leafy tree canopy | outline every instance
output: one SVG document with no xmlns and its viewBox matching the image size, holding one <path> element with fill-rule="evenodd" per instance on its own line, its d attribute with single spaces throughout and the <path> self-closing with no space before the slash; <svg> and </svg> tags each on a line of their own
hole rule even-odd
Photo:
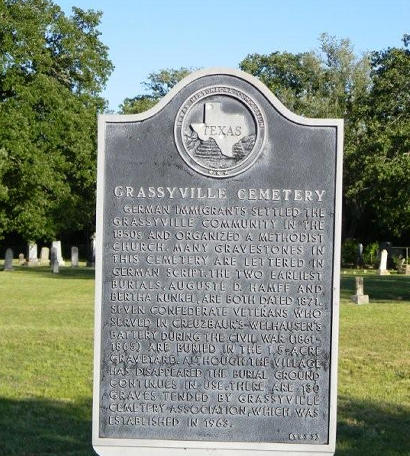
<svg viewBox="0 0 410 456">
<path fill-rule="evenodd" d="M 50 0 L 2 0 L 0 8 L 0 237 L 3 233 L 16 232 L 27 240 L 49 240 L 65 230 L 92 229 L 94 222 L 96 143 L 96 114 L 104 109 L 105 103 L 100 94 L 113 67 L 108 58 L 108 50 L 100 41 L 98 27 L 102 13 L 91 10 L 85 11 L 74 7 L 72 17 L 67 17 L 58 6 Z"/>
<path fill-rule="evenodd" d="M 357 57 L 349 40 L 336 38 L 323 34 L 320 38 L 319 50 L 295 54 L 275 52 L 268 55 L 251 54 L 240 63 L 240 68 L 261 79 L 288 108 L 301 115 L 311 117 L 341 117 L 345 119 L 344 176 L 344 210 L 343 214 L 344 236 L 365 240 L 406 240 L 410 234 L 410 175 L 409 152 L 410 130 L 409 119 L 410 75 L 409 34 L 404 37 L 404 48 L 391 48 Z"/>
<path fill-rule="evenodd" d="M 358 225 L 374 238 L 381 236 L 385 239 L 396 238 L 408 243 L 410 236 L 410 70 L 410 55 L 408 34 L 403 37 L 404 48 L 393 48 L 371 53 L 371 88 L 355 107 L 352 118 L 355 125 L 355 141 L 346 152 L 349 165 L 350 177 L 345 188 L 347 207 L 355 207 L 359 214 Z"/>
<path fill-rule="evenodd" d="M 321 34 L 319 50 L 294 54 L 286 52 L 274 52 L 268 55 L 252 54 L 247 56 L 239 65 L 241 69 L 257 77 L 290 109 L 300 115 L 311 117 L 345 117 L 349 112 L 352 105 L 358 97 L 368 89 L 370 83 L 369 74 L 369 56 L 365 55 L 359 58 L 355 56 L 351 43 L 348 39 L 338 40 L 334 37 L 326 34 Z"/>
<path fill-rule="evenodd" d="M 177 69 L 165 69 L 149 74 L 148 80 L 142 83 L 148 94 L 137 95 L 135 98 L 126 98 L 120 106 L 120 112 L 124 114 L 134 114 L 143 112 L 151 108 L 177 84 L 181 80 L 195 70 L 183 67 Z"/>
</svg>

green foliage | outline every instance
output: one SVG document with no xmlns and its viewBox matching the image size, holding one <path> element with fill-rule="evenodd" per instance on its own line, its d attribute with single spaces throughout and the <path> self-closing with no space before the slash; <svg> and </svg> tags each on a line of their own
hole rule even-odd
<svg viewBox="0 0 410 456">
<path fill-rule="evenodd" d="M 195 70 L 183 67 L 182 67 L 178 69 L 165 69 L 149 74 L 148 80 L 142 83 L 148 93 L 144 95 L 138 95 L 132 98 L 126 98 L 120 106 L 120 112 L 123 114 L 134 114 L 143 112 L 151 108 L 177 84 L 181 80 Z"/>
<path fill-rule="evenodd" d="M 4 184 L 4 180 L 3 176 L 5 175 L 10 164 L 8 160 L 8 154 L 6 150 L 0 147 L 0 239 L 4 238 L 3 237 L 2 227 L 5 227 L 8 219 L 6 206 L 9 199 L 8 191 L 8 187 Z"/>
<path fill-rule="evenodd" d="M 346 147 L 346 160 L 348 168 L 345 179 L 345 189 L 348 212 L 356 211 L 359 217 L 367 222 L 363 225 L 373 237 L 382 236 L 388 241 L 391 237 L 406 240 L 410 235 L 410 66 L 410 51 L 406 48 L 391 48 L 372 54 L 371 90 L 356 104 L 353 116 L 356 125 L 360 125 L 356 132 L 354 147 Z"/>
<path fill-rule="evenodd" d="M 257 77 L 290 109 L 300 115 L 311 117 L 346 117 L 350 111 L 353 103 L 369 86 L 369 55 L 358 58 L 354 55 L 350 41 L 346 39 L 338 40 L 334 37 L 324 34 L 320 38 L 320 48 L 318 53 L 314 51 L 295 54 L 284 52 L 274 52 L 268 55 L 252 54 L 247 56 L 240 64 L 241 69 Z"/>
<path fill-rule="evenodd" d="M 5 0 L 0 5 L 0 145 L 6 165 L 0 165 L 0 199 L 3 198 L 5 214 L 0 213 L 0 233 L 15 232 L 27 240 L 50 240 L 65 230 L 92 229 L 94 220 L 96 145 L 96 114 L 104 109 L 105 103 L 99 95 L 112 69 L 105 46 L 100 42 L 97 28 L 102 13 L 74 8 L 72 17 L 66 17 L 60 8 L 49 0 Z"/>
<path fill-rule="evenodd" d="M 133 98 L 126 98 L 120 106 L 120 112 L 123 114 L 135 114 L 143 112 L 148 110 L 152 108 L 159 100 L 155 97 L 147 95 L 139 95 Z"/>
<path fill-rule="evenodd" d="M 148 77 L 148 81 L 142 83 L 143 85 L 152 95 L 154 97 L 160 98 L 166 95 L 169 91 L 172 88 L 180 81 L 194 70 L 189 68 L 182 67 L 178 69 L 163 69 L 157 72 L 151 73 Z"/>
<path fill-rule="evenodd" d="M 345 121 L 344 190 L 344 206 L 343 217 L 344 237 L 357 238 L 367 241 L 383 238 L 388 240 L 409 238 L 410 232 L 410 79 L 410 58 L 408 49 L 391 48 L 360 57 L 356 57 L 348 39 L 337 40 L 325 34 L 320 37 L 320 50 L 296 54 L 275 52 L 268 55 L 253 54 L 245 58 L 240 64 L 241 69 L 261 79 L 288 108 L 301 115 L 312 117 L 343 117 Z M 406 48 L 410 40 L 406 34 L 403 40 Z"/>
<path fill-rule="evenodd" d="M 342 243 L 341 250 L 341 261 L 342 265 L 351 265 L 356 263 L 358 255 L 358 241 L 354 239 L 347 239 Z"/>
<path fill-rule="evenodd" d="M 379 247 L 379 243 L 377 242 L 373 242 L 365 246 L 363 254 L 363 260 L 365 265 L 370 266 L 377 266 L 378 260 Z"/>
</svg>

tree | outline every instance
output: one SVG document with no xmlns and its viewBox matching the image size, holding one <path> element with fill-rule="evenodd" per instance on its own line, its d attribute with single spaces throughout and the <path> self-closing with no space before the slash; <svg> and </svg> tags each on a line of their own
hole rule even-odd
<svg viewBox="0 0 410 456">
<path fill-rule="evenodd" d="M 364 241 L 387 239 L 404 240 L 409 233 L 409 207 L 410 201 L 409 174 L 409 125 L 410 67 L 408 50 L 394 48 L 356 57 L 348 39 L 338 40 L 325 34 L 320 37 L 320 50 L 296 54 L 275 52 L 268 55 L 253 54 L 244 59 L 240 65 L 242 69 L 260 78 L 288 108 L 301 115 L 312 117 L 341 117 L 345 119 L 344 175 L 344 200 L 343 223 L 345 237 L 355 237 Z M 409 36 L 404 37 L 405 48 L 409 42 Z"/>
<path fill-rule="evenodd" d="M 27 240 L 50 240 L 65 231 L 92 230 L 95 216 L 96 146 L 96 114 L 103 111 L 105 103 L 100 94 L 113 67 L 109 60 L 107 47 L 100 42 L 98 28 L 102 13 L 73 8 L 73 15 L 68 18 L 52 0 L 3 0 L 0 7 L 0 152 L 3 162 L 0 168 L 0 198 L 2 210 L 0 214 L 0 234 L 15 232 Z"/>
<path fill-rule="evenodd" d="M 259 78 L 288 108 L 302 116 L 311 117 L 346 117 L 357 99 L 368 89 L 370 83 L 369 74 L 369 55 L 358 58 L 355 56 L 350 41 L 346 39 L 339 40 L 326 34 L 322 34 L 320 38 L 320 45 L 319 52 L 312 51 L 294 54 L 286 52 L 274 52 L 268 55 L 252 54 L 247 56 L 239 65 L 241 69 Z"/>
<path fill-rule="evenodd" d="M 124 114 L 134 114 L 143 112 L 153 107 L 161 98 L 167 94 L 169 90 L 177 84 L 181 80 L 193 71 L 193 69 L 182 67 L 178 69 L 165 69 L 149 74 L 148 81 L 143 82 L 142 84 L 148 92 L 147 94 L 138 95 L 132 98 L 126 98 L 120 108 L 120 112 Z"/>
<path fill-rule="evenodd" d="M 410 64 L 409 35 L 403 37 L 404 48 L 393 48 L 371 53 L 371 89 L 356 106 L 352 116 L 357 126 L 354 146 L 347 150 L 351 173 L 346 183 L 346 198 L 348 209 L 355 207 L 358 215 L 361 231 L 368 233 L 370 238 L 408 240 L 410 235 Z"/>
</svg>

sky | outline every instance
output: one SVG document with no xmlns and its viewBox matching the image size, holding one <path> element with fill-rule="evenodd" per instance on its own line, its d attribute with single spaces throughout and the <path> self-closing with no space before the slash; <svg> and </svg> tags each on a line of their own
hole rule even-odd
<svg viewBox="0 0 410 456">
<path fill-rule="evenodd" d="M 109 47 L 109 56 L 115 67 L 103 95 L 108 100 L 110 109 L 116 111 L 126 97 L 132 97 L 145 92 L 142 82 L 147 80 L 149 74 L 165 68 L 205 68 L 218 66 L 236 68 L 248 54 L 257 53 L 267 54 L 276 51 L 302 52 L 317 49 L 319 44 L 318 39 L 321 33 L 327 33 L 338 38 L 350 38 L 356 54 L 401 45 L 401 39 L 404 33 L 410 33 L 410 0 L 280 0 L 71 0 L 54 0 L 67 14 L 71 13 L 72 6 L 88 9 L 100 10 L 104 13 L 99 27 L 102 42 Z"/>
</svg>

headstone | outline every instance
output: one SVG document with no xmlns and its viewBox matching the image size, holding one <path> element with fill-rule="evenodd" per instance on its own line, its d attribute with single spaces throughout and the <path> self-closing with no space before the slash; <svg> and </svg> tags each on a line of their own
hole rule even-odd
<svg viewBox="0 0 410 456">
<path fill-rule="evenodd" d="M 387 251 L 387 261 L 386 268 L 387 270 L 393 268 L 394 268 L 394 264 L 393 257 L 394 257 L 393 252 L 394 252 L 393 247 L 393 243 L 389 241 L 385 241 L 380 243 L 380 251 L 383 251 L 381 250 L 386 249 Z"/>
<path fill-rule="evenodd" d="M 79 265 L 79 260 L 78 247 L 74 246 L 72 246 L 71 249 L 71 266 L 74 267 L 78 267 Z"/>
<path fill-rule="evenodd" d="M 95 267 L 96 244 L 96 233 L 95 233 L 91 236 L 90 241 L 90 243 L 88 259 L 87 264 L 88 267 Z"/>
<path fill-rule="evenodd" d="M 13 251 L 11 248 L 7 248 L 5 254 L 4 266 L 4 270 L 12 270 L 13 268 Z"/>
<path fill-rule="evenodd" d="M 49 265 L 50 263 L 50 249 L 47 247 L 42 247 L 40 253 L 40 264 L 43 265 Z"/>
<path fill-rule="evenodd" d="M 402 252 L 397 259 L 397 256 L 395 261 L 397 270 L 399 274 L 401 274 L 410 275 L 409 253 L 409 247 L 405 247 L 401 248 Z"/>
<path fill-rule="evenodd" d="M 53 241 L 52 243 L 52 247 L 56 248 L 57 254 L 57 259 L 59 266 L 65 266 L 65 262 L 62 256 L 62 252 L 61 241 Z"/>
<path fill-rule="evenodd" d="M 362 243 L 358 243 L 357 248 L 357 256 L 356 263 L 357 267 L 362 266 L 363 266 L 364 262 L 363 261 L 363 245 Z"/>
<path fill-rule="evenodd" d="M 27 263 L 26 262 L 25 255 L 22 253 L 20 253 L 19 256 L 19 265 L 23 265 Z"/>
<path fill-rule="evenodd" d="M 390 273 L 387 269 L 387 261 L 388 253 L 386 249 L 383 249 L 381 252 L 381 256 L 379 268 L 378 273 L 378 275 L 390 275 Z"/>
<path fill-rule="evenodd" d="M 399 264 L 398 272 L 399 274 L 410 275 L 410 265 L 408 262 L 408 257 L 406 254 L 406 257 L 402 259 L 400 266 Z"/>
<path fill-rule="evenodd" d="M 169 455 L 175 456 L 236 455 L 326 455 L 334 453 L 336 428 L 336 382 L 340 263 L 342 120 L 332 119 L 308 119 L 289 112 L 258 79 L 236 70 L 200 71 L 189 76 L 149 112 L 136 115 L 103 115 L 99 121 L 96 266 L 96 315 L 93 444 L 98 455 L 123 456 L 125 444 L 128 456 Z"/>
<path fill-rule="evenodd" d="M 59 273 L 59 272 L 58 251 L 56 247 L 52 247 L 51 250 L 51 262 L 50 260 L 51 267 L 51 271 L 54 273 Z"/>
<path fill-rule="evenodd" d="M 37 244 L 33 243 L 29 243 L 28 246 L 28 266 L 34 266 L 38 265 L 39 261 L 38 260 L 38 249 Z"/>
<path fill-rule="evenodd" d="M 363 277 L 357 277 L 355 278 L 356 290 L 356 294 L 352 296 L 351 295 L 351 300 L 357 304 L 368 304 L 369 302 L 369 296 L 364 294 L 364 292 Z"/>
</svg>

